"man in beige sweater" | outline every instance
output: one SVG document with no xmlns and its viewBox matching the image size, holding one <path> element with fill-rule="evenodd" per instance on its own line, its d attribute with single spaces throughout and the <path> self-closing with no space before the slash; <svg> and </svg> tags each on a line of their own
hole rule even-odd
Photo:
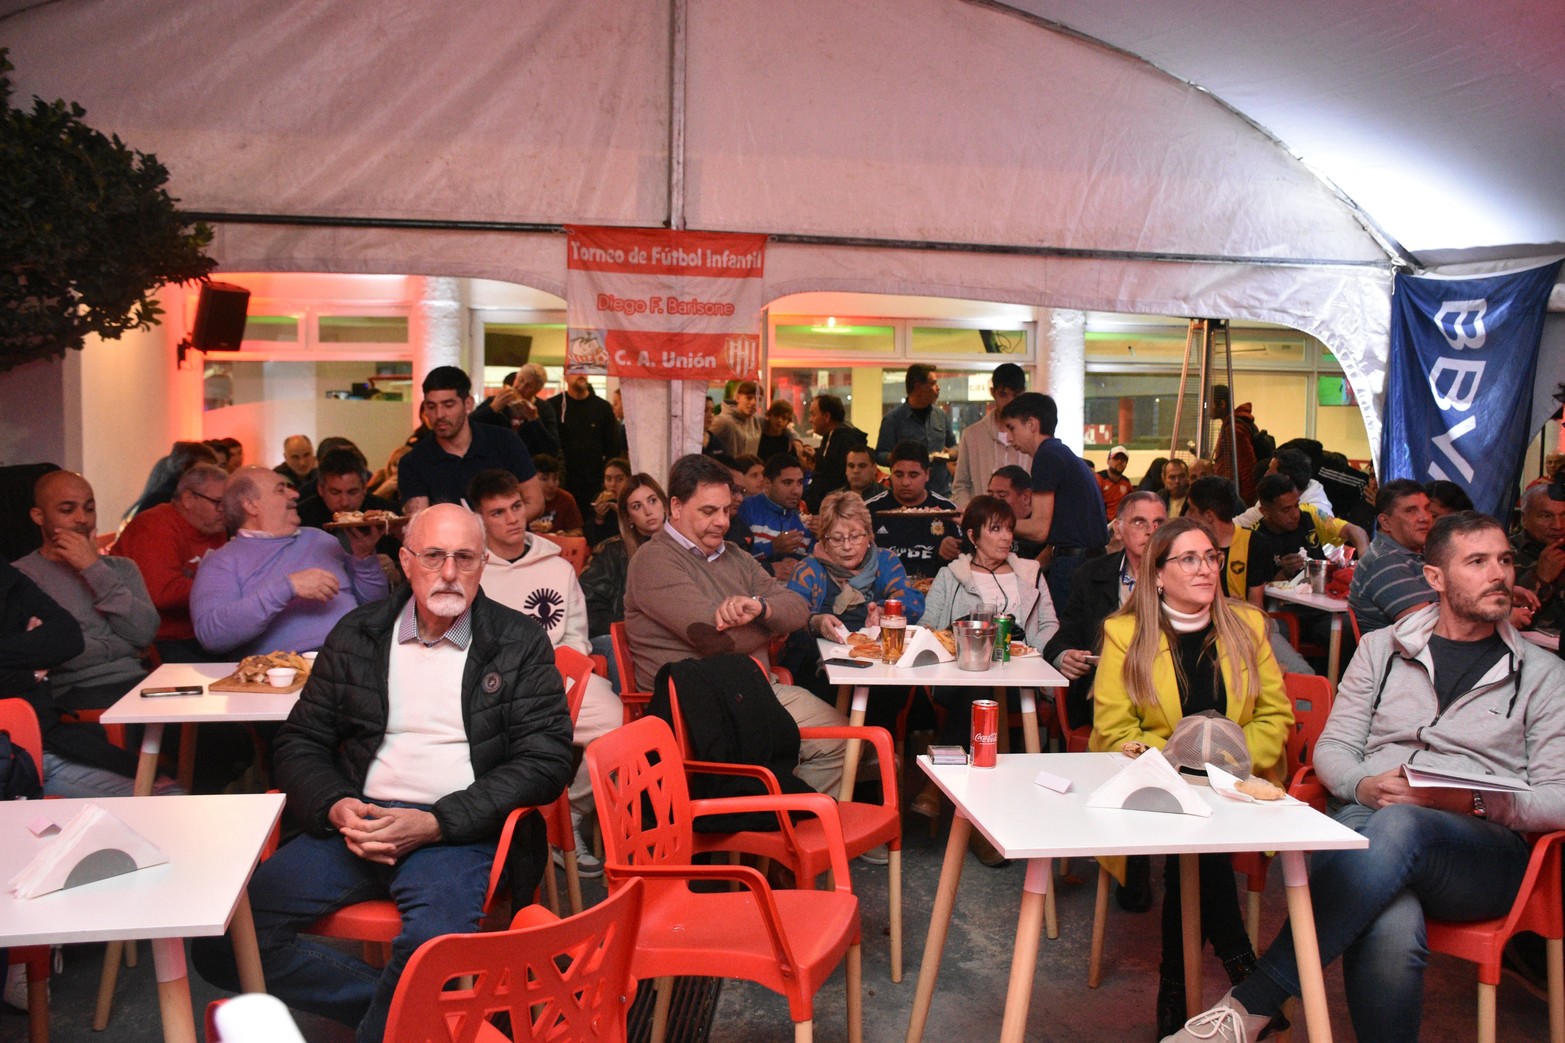
<svg viewBox="0 0 1565 1043">
<path fill-rule="evenodd" d="M 625 623 L 639 690 L 650 692 L 657 672 L 664 664 L 690 658 L 736 653 L 754 654 L 765 660 L 771 638 L 803 629 L 809 616 L 806 603 L 745 553 L 724 543 L 732 509 L 732 477 L 728 469 L 709 457 L 691 454 L 675 462 L 669 478 L 669 522 L 632 557 L 625 592 Z M 803 741 L 796 775 L 820 792 L 835 792 L 841 780 L 845 743 L 839 739 Z M 777 698 L 801 727 L 845 725 L 846 721 L 835 709 L 801 687 L 774 683 Z"/>
</svg>

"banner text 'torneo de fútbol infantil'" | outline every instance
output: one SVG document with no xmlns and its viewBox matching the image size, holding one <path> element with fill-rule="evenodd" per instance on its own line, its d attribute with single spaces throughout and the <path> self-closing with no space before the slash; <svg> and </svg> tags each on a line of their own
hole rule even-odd
<svg viewBox="0 0 1565 1043">
<path fill-rule="evenodd" d="M 567 371 L 605 373 L 619 377 L 709 381 L 756 378 L 760 368 L 759 332 L 765 236 L 656 229 L 569 226 L 567 292 L 568 340 Z"/>
</svg>

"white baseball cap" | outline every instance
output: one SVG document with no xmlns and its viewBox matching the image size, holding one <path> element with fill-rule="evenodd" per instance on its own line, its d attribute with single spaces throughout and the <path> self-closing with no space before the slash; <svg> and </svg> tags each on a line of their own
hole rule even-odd
<svg viewBox="0 0 1565 1043">
<path fill-rule="evenodd" d="M 1111 458 L 1117 455 L 1129 457 L 1126 448 L 1122 445 L 1115 445 L 1110 450 L 1108 455 Z"/>
</svg>

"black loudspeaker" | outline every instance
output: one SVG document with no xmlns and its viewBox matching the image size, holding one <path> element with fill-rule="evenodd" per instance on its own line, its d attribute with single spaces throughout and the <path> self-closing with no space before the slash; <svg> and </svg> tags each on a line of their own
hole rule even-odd
<svg viewBox="0 0 1565 1043">
<path fill-rule="evenodd" d="M 246 324 L 250 291 L 238 285 L 216 282 L 210 282 L 202 285 L 190 337 L 190 345 L 199 351 L 235 351 L 240 349 Z"/>
</svg>

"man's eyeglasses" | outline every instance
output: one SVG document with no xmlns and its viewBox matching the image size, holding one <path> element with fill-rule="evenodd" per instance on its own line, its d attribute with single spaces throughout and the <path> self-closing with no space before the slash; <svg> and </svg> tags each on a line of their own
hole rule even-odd
<svg viewBox="0 0 1565 1043">
<path fill-rule="evenodd" d="M 864 542 L 869 539 L 869 534 L 864 532 L 855 532 L 824 537 L 822 541 L 836 547 L 843 547 Z"/>
<path fill-rule="evenodd" d="M 1155 531 L 1166 522 L 1167 518 L 1153 518 L 1137 517 L 1124 520 L 1124 525 L 1129 528 L 1138 532 L 1149 531 Z"/>
<path fill-rule="evenodd" d="M 1220 571 L 1223 565 L 1224 557 L 1219 551 L 1213 550 L 1203 554 L 1191 552 L 1175 557 L 1166 558 L 1165 563 L 1176 563 L 1185 575 L 1193 575 L 1200 571 L 1203 566 L 1213 571 Z"/>
<path fill-rule="evenodd" d="M 465 550 L 450 552 L 432 549 L 414 553 L 415 558 L 421 567 L 428 571 L 436 571 L 442 569 L 447 557 L 453 561 L 460 572 L 473 572 L 484 562 L 484 554 Z"/>
<path fill-rule="evenodd" d="M 199 493 L 193 490 L 189 490 L 193 496 L 210 503 L 215 506 L 221 506 L 222 502 L 221 497 L 214 497 Z"/>
</svg>

